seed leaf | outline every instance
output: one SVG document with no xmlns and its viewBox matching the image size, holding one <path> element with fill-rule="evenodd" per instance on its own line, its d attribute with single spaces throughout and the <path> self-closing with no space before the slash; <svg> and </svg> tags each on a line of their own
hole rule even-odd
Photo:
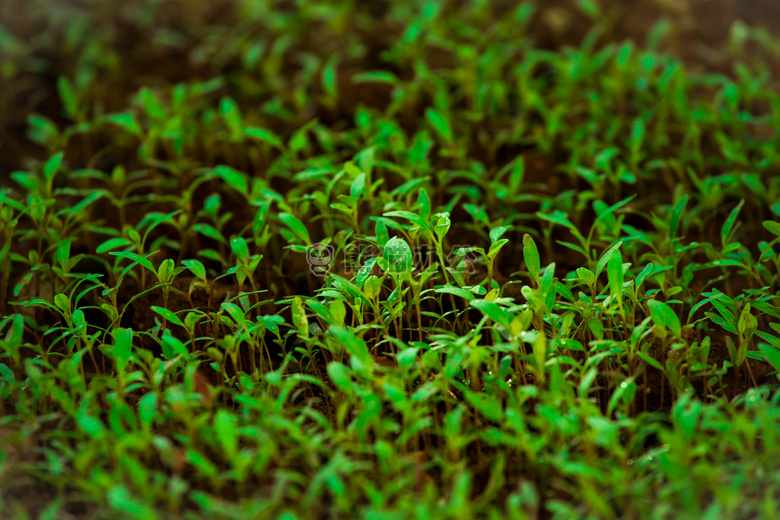
<svg viewBox="0 0 780 520">
<path fill-rule="evenodd" d="M 411 249 L 406 241 L 398 237 L 394 237 L 387 242 L 383 250 L 383 257 L 389 264 L 390 272 L 394 274 L 401 274 L 409 272 L 412 266 L 413 257 Z"/>
</svg>

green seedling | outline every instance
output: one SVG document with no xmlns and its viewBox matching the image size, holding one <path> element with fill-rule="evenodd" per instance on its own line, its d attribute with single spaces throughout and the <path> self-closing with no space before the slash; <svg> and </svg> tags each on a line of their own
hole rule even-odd
<svg viewBox="0 0 780 520">
<path fill-rule="evenodd" d="M 780 342 L 780 175 L 780 108 L 775 64 L 780 48 L 770 29 L 752 28 L 748 10 L 719 42 L 709 37 L 701 6 L 690 5 L 683 25 L 666 1 L 649 10 L 587 0 L 568 6 L 541 2 L 295 2 L 295 10 L 229 0 L 215 17 L 205 2 L 134 2 L 120 13 L 28 0 L 23 11 L 9 7 L 0 18 L 0 135 L 8 179 L 0 192 L 0 518 L 304 518 L 313 517 L 578 518 L 774 518 L 777 511 Z"/>
</svg>

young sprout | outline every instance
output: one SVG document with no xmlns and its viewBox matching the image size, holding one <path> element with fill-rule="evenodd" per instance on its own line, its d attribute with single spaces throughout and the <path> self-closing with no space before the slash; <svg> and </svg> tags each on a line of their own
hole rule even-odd
<svg viewBox="0 0 780 520">
<path fill-rule="evenodd" d="M 411 286 L 413 259 L 412 250 L 406 241 L 398 237 L 394 237 L 387 241 L 383 249 L 382 257 L 378 261 L 380 267 L 391 276 L 395 282 L 396 289 L 394 293 L 399 301 L 403 301 L 402 295 L 403 281 L 409 281 Z M 397 321 L 396 323 L 396 334 L 399 339 L 401 338 L 401 332 Z M 414 298 L 419 311 L 419 295 L 415 293 Z"/>
</svg>

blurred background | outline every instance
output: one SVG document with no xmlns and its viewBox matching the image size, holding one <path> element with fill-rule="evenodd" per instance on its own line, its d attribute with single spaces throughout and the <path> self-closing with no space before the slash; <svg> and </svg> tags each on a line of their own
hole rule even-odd
<svg viewBox="0 0 780 520">
<path fill-rule="evenodd" d="M 520 2 L 496 1 L 391 2 L 387 1 L 199 0 L 3 0 L 0 4 L 0 181 L 12 171 L 25 167 L 27 159 L 43 160 L 47 155 L 40 136 L 30 136 L 30 115 L 40 114 L 60 129 L 74 123 L 85 125 L 106 113 L 123 109 L 132 95 L 142 86 L 165 86 L 180 82 L 225 77 L 230 84 L 231 73 L 257 70 L 257 84 L 241 91 L 246 94 L 254 89 L 258 100 L 267 93 L 306 82 L 307 65 L 339 55 L 338 72 L 375 68 L 404 74 L 404 58 L 412 69 L 412 57 L 388 53 L 416 29 L 399 23 L 410 10 L 435 11 L 440 19 L 463 9 L 476 9 L 475 25 L 489 26 L 490 20 L 515 10 Z M 659 48 L 684 60 L 687 66 L 730 75 L 733 59 L 762 53 L 762 62 L 777 70 L 779 52 L 774 37 L 780 36 L 780 2 L 767 0 L 554 0 L 534 3 L 530 22 L 511 37 L 528 39 L 535 48 L 550 49 L 581 45 L 590 33 L 596 45 L 627 40 Z M 351 114 L 357 103 L 381 105 L 388 94 L 353 92 L 345 74 L 339 74 L 339 88 L 345 91 L 341 115 Z M 430 41 L 422 48 L 412 48 L 432 69 L 450 67 L 454 61 L 446 45 L 430 45 Z M 301 114 L 303 118 L 321 114 L 314 108 Z"/>
</svg>

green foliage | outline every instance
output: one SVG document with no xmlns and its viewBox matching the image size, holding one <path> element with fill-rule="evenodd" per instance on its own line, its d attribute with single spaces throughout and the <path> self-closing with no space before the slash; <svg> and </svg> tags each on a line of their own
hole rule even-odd
<svg viewBox="0 0 780 520">
<path fill-rule="evenodd" d="M 765 32 L 736 23 L 727 42 L 711 52 L 719 57 L 717 74 L 674 50 L 704 46 L 673 43 L 688 32 L 672 16 L 626 41 L 621 36 L 626 7 L 582 0 L 572 12 L 540 2 L 295 2 L 232 0 L 225 3 L 132 0 L 119 11 L 31 0 L 22 8 L 30 22 L 0 21 L 0 107 L 14 117 L 0 124 L 2 140 L 26 120 L 28 144 L 5 146 L 10 174 L 0 193 L 0 461 L 1 518 L 307 518 L 344 517 L 401 518 L 773 518 L 780 489 L 777 434 L 780 429 L 780 175 L 780 98 L 772 62 L 780 46 Z M 553 44 L 576 20 L 589 20 L 584 38 Z"/>
</svg>

